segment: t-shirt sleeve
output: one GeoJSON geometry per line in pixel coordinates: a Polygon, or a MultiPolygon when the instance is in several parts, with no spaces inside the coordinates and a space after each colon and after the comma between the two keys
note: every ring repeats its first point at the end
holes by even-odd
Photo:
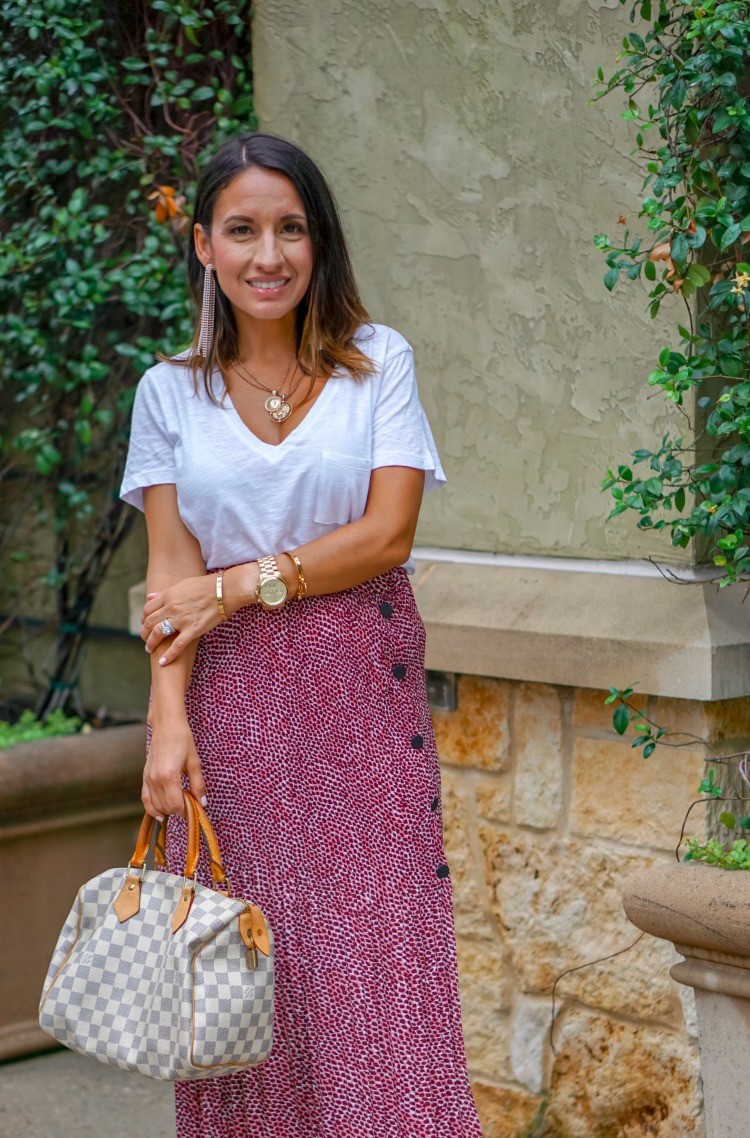
{"type": "Polygon", "coordinates": [[[412,349],[406,346],[384,360],[373,416],[373,437],[372,468],[394,465],[412,467],[426,471],[425,492],[432,490],[446,481],[429,424],[419,398],[412,349]]]}
{"type": "Polygon", "coordinates": [[[159,385],[153,369],[145,374],[138,384],[133,409],[129,447],[120,495],[122,499],[143,511],[143,488],[153,485],[176,483],[175,447],[177,439],[168,429],[169,418],[165,413],[159,385]]]}

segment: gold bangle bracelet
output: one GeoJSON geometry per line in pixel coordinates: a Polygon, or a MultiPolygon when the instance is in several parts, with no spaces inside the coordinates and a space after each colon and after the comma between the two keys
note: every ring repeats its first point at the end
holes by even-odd
{"type": "Polygon", "coordinates": [[[289,551],[285,551],[286,556],[290,557],[296,567],[298,579],[298,587],[296,595],[296,599],[301,599],[306,595],[307,589],[307,583],[303,573],[301,562],[295,554],[289,551]]]}
{"type": "Polygon", "coordinates": [[[223,601],[223,580],[224,570],[222,570],[217,574],[216,581],[216,595],[217,603],[220,615],[223,620],[227,620],[227,615],[223,601]]]}

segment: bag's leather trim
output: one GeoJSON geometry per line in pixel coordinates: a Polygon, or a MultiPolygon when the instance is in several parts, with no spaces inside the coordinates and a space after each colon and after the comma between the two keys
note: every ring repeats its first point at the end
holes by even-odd
{"type": "Polygon", "coordinates": [[[119,920],[122,924],[140,911],[141,876],[127,873],[121,890],[114,902],[113,908],[119,920]]]}

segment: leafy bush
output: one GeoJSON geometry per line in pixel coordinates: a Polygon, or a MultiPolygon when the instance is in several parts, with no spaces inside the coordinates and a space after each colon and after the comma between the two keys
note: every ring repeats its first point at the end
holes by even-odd
{"type": "Polygon", "coordinates": [[[625,217],[622,239],[601,235],[594,240],[606,257],[605,286],[612,291],[618,281],[645,278],[652,318],[668,299],[681,305],[673,341],[664,345],[646,382],[679,408],[696,392],[702,420],[696,424],[685,414],[686,435],[665,434],[657,446],[648,443],[633,453],[633,462],[617,464],[602,481],[616,502],[609,516],[635,510],[640,528],[667,529],[675,547],[703,537],[725,585],[750,571],[750,341],[747,335],[750,282],[750,112],[747,63],[750,52],[750,3],[710,0],[698,5],[670,0],[638,0],[629,13],[647,24],[626,34],[618,58],[624,64],[607,79],[600,68],[598,98],[618,88],[628,97],[622,117],[635,126],[636,152],[644,173],[643,195],[637,217],[645,223],[645,234],[632,235],[625,217]]]}
{"type": "Polygon", "coordinates": [[[24,599],[35,579],[54,591],[57,647],[37,711],[67,705],[78,678],[82,639],[96,593],[111,558],[133,522],[134,512],[117,499],[127,445],[127,426],[136,381],[158,350],[172,352],[189,341],[191,327],[183,268],[184,240],[189,221],[187,205],[202,153],[232,134],[253,130],[249,5],[245,0],[100,0],[76,6],[65,0],[6,0],[0,11],[0,86],[3,141],[0,158],[0,394],[9,413],[0,446],[0,469],[7,484],[17,484],[24,494],[6,494],[5,554],[16,566],[16,576],[5,585],[24,599]]]}
{"type": "Polygon", "coordinates": [[[683,861],[703,861],[707,864],[730,870],[750,870],[750,847],[745,839],[735,840],[728,849],[717,840],[711,839],[704,843],[699,842],[696,838],[688,842],[689,851],[683,861]]]}
{"type": "Polygon", "coordinates": [[[27,742],[57,736],[74,734],[81,728],[81,721],[78,717],[66,715],[62,710],[58,709],[50,714],[44,721],[39,721],[31,710],[24,711],[18,720],[13,724],[0,720],[0,749],[6,749],[18,743],[27,742]]]}

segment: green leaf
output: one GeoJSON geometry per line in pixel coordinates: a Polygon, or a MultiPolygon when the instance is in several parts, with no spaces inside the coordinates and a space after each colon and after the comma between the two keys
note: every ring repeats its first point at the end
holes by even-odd
{"type": "Polygon", "coordinates": [[[719,249],[723,251],[727,247],[738,239],[742,231],[740,224],[731,224],[726,229],[722,235],[719,244],[719,249]]]}
{"type": "Polygon", "coordinates": [[[604,277],[604,283],[606,288],[610,291],[612,291],[619,278],[620,272],[620,268],[610,268],[604,277]]]}
{"type": "Polygon", "coordinates": [[[711,277],[710,271],[703,265],[694,261],[688,269],[687,275],[689,280],[698,287],[702,287],[710,281],[711,277]]]}
{"type": "Polygon", "coordinates": [[[618,734],[623,735],[627,729],[631,717],[631,713],[629,708],[622,704],[615,710],[613,717],[613,725],[615,730],[618,734]]]}

